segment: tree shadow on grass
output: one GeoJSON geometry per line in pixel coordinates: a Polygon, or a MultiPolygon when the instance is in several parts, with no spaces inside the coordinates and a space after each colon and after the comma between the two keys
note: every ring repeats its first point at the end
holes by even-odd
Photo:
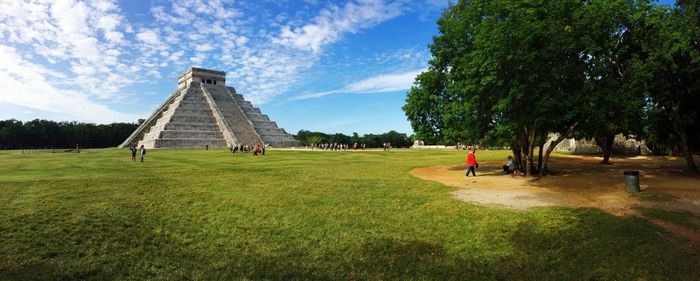
{"type": "Polygon", "coordinates": [[[56,272],[58,272],[57,268],[53,266],[42,263],[32,263],[25,265],[19,266],[15,268],[4,269],[0,268],[0,280],[45,280],[56,279],[56,272]]]}
{"type": "MultiPolygon", "coordinates": [[[[419,279],[442,280],[660,280],[697,280],[700,275],[700,259],[682,253],[674,243],[660,237],[663,231],[644,220],[637,218],[612,216],[597,209],[562,209],[543,217],[552,216],[558,223],[550,224],[542,219],[523,220],[508,230],[506,249],[495,247],[495,253],[448,251],[443,245],[419,240],[401,240],[393,238],[385,238],[364,243],[360,256],[353,260],[352,269],[347,279],[391,279],[398,280],[419,279]]],[[[491,241],[465,241],[469,243],[484,243],[479,249],[489,249],[489,245],[501,243],[495,238],[491,241]]]]}
{"type": "MultiPolygon", "coordinates": [[[[59,268],[56,260],[66,257],[56,256],[8,269],[0,270],[0,279],[17,280],[125,279],[206,280],[255,279],[286,280],[336,280],[340,279],[367,280],[634,280],[697,280],[700,273],[698,261],[680,251],[670,242],[659,237],[659,229],[641,219],[614,217],[596,209],[559,209],[543,208],[516,222],[495,226],[483,225],[478,233],[467,233],[451,241],[431,241],[394,236],[364,239],[345,248],[333,248],[314,252],[308,245],[290,241],[283,246],[268,248],[264,245],[251,244],[227,249],[224,243],[219,251],[212,251],[215,247],[205,243],[194,247],[162,247],[169,245],[179,245],[178,239],[170,236],[159,236],[157,243],[144,245],[143,256],[125,256],[111,259],[108,267],[96,266],[80,269],[73,263],[71,268],[59,268]],[[454,243],[476,245],[459,251],[453,246],[447,246],[454,243]]],[[[144,242],[152,234],[142,233],[144,242]]]]}
{"type": "Polygon", "coordinates": [[[400,240],[392,238],[383,238],[366,243],[362,247],[361,256],[352,261],[352,270],[348,272],[350,279],[375,279],[382,280],[389,279],[398,280],[421,279],[448,280],[457,280],[473,274],[466,269],[471,268],[468,261],[449,253],[440,245],[430,242],[418,240],[400,240]]]}
{"type": "Polygon", "coordinates": [[[537,280],[697,280],[700,275],[700,259],[686,255],[672,242],[663,238],[664,231],[637,217],[615,217],[593,208],[559,209],[570,217],[560,216],[563,221],[571,221],[559,227],[549,225],[545,222],[532,220],[519,222],[512,232],[510,240],[515,249],[511,258],[495,266],[502,269],[503,276],[518,276],[518,279],[537,280]]]}
{"type": "Polygon", "coordinates": [[[419,240],[412,240],[406,241],[393,238],[382,238],[362,244],[356,249],[343,254],[335,253],[329,253],[314,262],[310,260],[304,260],[304,256],[296,256],[301,259],[294,259],[295,255],[288,252],[277,255],[235,257],[230,261],[231,265],[225,270],[208,274],[207,279],[215,279],[226,280],[234,278],[280,280],[410,280],[418,279],[431,280],[462,280],[467,273],[462,266],[468,262],[448,253],[439,245],[419,240]],[[254,259],[248,266],[240,267],[241,259],[254,259]]]}
{"type": "Polygon", "coordinates": [[[681,253],[673,243],[659,237],[659,229],[641,219],[615,217],[594,209],[575,209],[546,214],[560,223],[549,224],[541,219],[524,220],[507,229],[505,248],[491,245],[502,243],[498,238],[488,238],[484,242],[465,237],[464,243],[481,243],[474,252],[454,252],[445,244],[417,239],[386,237],[369,240],[348,251],[345,256],[328,253],[313,263],[301,252],[257,259],[247,273],[235,269],[222,276],[283,280],[298,279],[331,280],[343,279],[362,280],[594,280],[693,280],[700,276],[699,262],[681,253]]]}
{"type": "Polygon", "coordinates": [[[79,270],[62,268],[54,263],[56,261],[46,261],[30,262],[14,268],[0,268],[0,280],[103,280],[108,277],[107,272],[98,267],[92,266],[88,268],[83,268],[79,270]]]}

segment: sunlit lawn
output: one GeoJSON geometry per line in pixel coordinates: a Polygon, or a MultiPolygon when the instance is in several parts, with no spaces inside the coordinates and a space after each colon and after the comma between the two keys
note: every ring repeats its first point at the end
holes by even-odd
{"type": "MultiPolygon", "coordinates": [[[[664,231],[641,219],[611,216],[596,209],[540,208],[525,212],[486,207],[455,200],[449,195],[454,188],[412,177],[409,172],[412,168],[440,164],[458,164],[464,162],[465,152],[436,150],[414,151],[406,150],[357,152],[268,151],[268,156],[232,155],[225,150],[149,150],[144,163],[131,161],[128,150],[106,149],[72,153],[2,151],[0,157],[0,280],[49,279],[137,280],[152,279],[174,280],[183,279],[406,279],[645,280],[700,280],[700,264],[697,257],[681,251],[677,244],[658,235],[664,231]]],[[[505,159],[506,151],[483,151],[478,154],[481,161],[505,159]]]]}

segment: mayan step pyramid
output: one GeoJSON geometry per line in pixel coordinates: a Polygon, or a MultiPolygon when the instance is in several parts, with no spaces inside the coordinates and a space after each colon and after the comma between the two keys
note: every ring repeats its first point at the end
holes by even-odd
{"type": "Polygon", "coordinates": [[[196,68],[191,68],[178,78],[178,89],[144,122],[118,147],[142,146],[149,148],[173,148],[210,147],[229,147],[233,145],[246,144],[253,145],[258,144],[262,145],[266,144],[275,147],[289,147],[297,145],[297,141],[289,134],[280,128],[257,108],[247,101],[231,87],[225,86],[225,72],[196,68]]]}

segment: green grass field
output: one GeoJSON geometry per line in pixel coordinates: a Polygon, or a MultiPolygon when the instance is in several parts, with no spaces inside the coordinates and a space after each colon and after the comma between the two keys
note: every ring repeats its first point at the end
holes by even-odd
{"type": "MultiPolygon", "coordinates": [[[[0,280],[57,279],[125,280],[332,279],[574,280],[700,280],[699,257],[681,251],[663,230],[642,219],[630,217],[615,217],[596,209],[539,208],[524,212],[480,206],[452,199],[450,193],[454,188],[412,177],[409,172],[412,168],[440,164],[458,164],[464,161],[464,152],[452,151],[329,152],[269,151],[267,156],[233,155],[224,150],[149,150],[145,163],[131,162],[128,150],[106,149],[74,153],[37,152],[26,154],[15,151],[0,152],[0,280]]],[[[480,160],[502,160],[508,152],[481,151],[480,160]]]]}

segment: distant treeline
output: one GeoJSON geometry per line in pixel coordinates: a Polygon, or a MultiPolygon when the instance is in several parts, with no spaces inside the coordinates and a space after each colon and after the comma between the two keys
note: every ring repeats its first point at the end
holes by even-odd
{"type": "MultiPolygon", "coordinates": [[[[60,148],[74,148],[78,145],[82,148],[95,148],[114,147],[120,144],[138,127],[140,123],[124,123],[98,124],[75,122],[58,122],[40,119],[24,122],[13,119],[0,120],[0,149],[37,149],[60,148]]],[[[405,134],[392,131],[382,134],[366,134],[360,137],[356,132],[350,136],[339,133],[331,134],[301,130],[294,137],[304,145],[309,145],[326,143],[330,144],[335,143],[352,145],[353,143],[364,144],[368,147],[382,147],[383,143],[391,143],[391,147],[409,147],[412,143],[411,139],[405,134]]]]}
{"type": "Polygon", "coordinates": [[[403,133],[399,133],[392,130],[383,134],[367,134],[360,136],[356,133],[354,133],[350,136],[340,133],[332,134],[328,134],[320,132],[313,132],[305,130],[300,130],[294,137],[299,140],[302,146],[327,143],[330,144],[334,143],[351,145],[355,143],[364,144],[368,147],[373,148],[379,148],[383,146],[383,143],[390,143],[392,147],[404,148],[413,145],[410,137],[403,133]]]}
{"type": "Polygon", "coordinates": [[[94,148],[113,147],[118,145],[122,142],[138,127],[138,123],[126,123],[98,124],[74,122],[58,122],[38,119],[26,122],[19,121],[14,119],[0,121],[0,149],[25,149],[29,148],[33,149],[54,148],[75,148],[77,144],[82,148],[94,148]]]}

